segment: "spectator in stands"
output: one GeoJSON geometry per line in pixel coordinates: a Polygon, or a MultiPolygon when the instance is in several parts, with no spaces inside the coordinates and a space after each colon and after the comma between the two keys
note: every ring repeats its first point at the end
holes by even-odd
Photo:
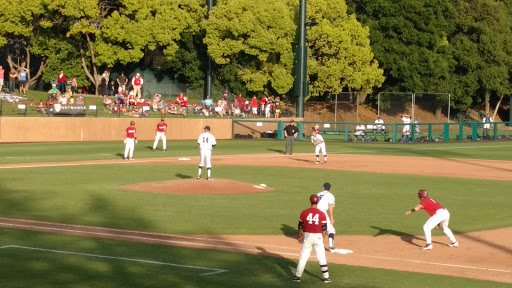
{"type": "Polygon", "coordinates": [[[139,75],[141,74],[137,73],[136,76],[133,77],[132,80],[133,91],[136,98],[138,98],[142,97],[141,90],[141,88],[143,84],[143,78],[139,75]]]}
{"type": "Polygon", "coordinates": [[[489,130],[493,121],[492,116],[491,118],[488,112],[484,118],[483,118],[482,122],[484,122],[483,129],[483,136],[489,136],[489,130]]]}
{"type": "Polygon", "coordinates": [[[243,105],[245,101],[244,100],[242,96],[242,92],[241,94],[240,92],[236,99],[235,103],[241,108],[243,105]]]}
{"type": "Polygon", "coordinates": [[[281,110],[281,103],[280,98],[278,95],[275,99],[274,104],[274,117],[276,118],[280,118],[281,110]]]}
{"type": "Polygon", "coordinates": [[[50,98],[56,100],[60,97],[60,92],[57,88],[57,86],[56,84],[52,84],[52,90],[51,88],[48,92],[50,98]]]}
{"type": "Polygon", "coordinates": [[[226,108],[227,108],[224,101],[222,99],[220,100],[219,100],[216,107],[215,106],[215,111],[218,116],[222,117],[226,116],[226,108]]]}
{"type": "Polygon", "coordinates": [[[135,95],[134,91],[130,91],[128,97],[128,103],[127,103],[129,107],[134,107],[136,104],[135,95]]]}
{"type": "Polygon", "coordinates": [[[59,93],[64,94],[66,91],[66,85],[68,81],[67,77],[66,76],[63,71],[62,69],[60,72],[60,73],[57,78],[57,89],[61,92],[59,93]]]}
{"type": "Polygon", "coordinates": [[[265,95],[261,98],[260,103],[260,114],[261,112],[262,116],[265,116],[266,118],[266,105],[268,101],[268,97],[265,95]]]}
{"type": "Polygon", "coordinates": [[[361,136],[361,140],[363,140],[365,133],[365,126],[362,124],[358,124],[355,129],[354,133],[355,139],[355,141],[358,141],[358,136],[361,136]]]}
{"type": "Polygon", "coordinates": [[[184,102],[185,101],[184,98],[185,98],[183,94],[184,93],[181,93],[177,96],[176,101],[180,107],[183,107],[185,105],[184,102]]]}
{"type": "Polygon", "coordinates": [[[255,118],[258,114],[258,101],[256,95],[254,95],[252,99],[251,105],[252,109],[252,113],[255,118]]]}
{"type": "MultiPolygon", "coordinates": [[[[77,104],[82,104],[84,103],[83,98],[82,96],[79,96],[75,102],[77,104]]],[[[110,102],[111,103],[112,103],[111,99],[110,102]]],[[[105,98],[108,99],[108,98],[109,97],[105,98]]]]}
{"type": "Polygon", "coordinates": [[[74,95],[78,90],[77,89],[77,81],[76,77],[73,77],[71,83],[71,90],[74,95]]]}
{"type": "Polygon", "coordinates": [[[266,103],[265,106],[265,118],[270,118],[272,106],[272,102],[267,98],[265,102],[266,103]]]}
{"type": "Polygon", "coordinates": [[[120,111],[119,105],[116,103],[112,108],[113,113],[114,115],[118,115],[119,113],[119,109],[120,111]]]}
{"type": "Polygon", "coordinates": [[[9,75],[9,93],[14,93],[15,89],[15,82],[17,78],[17,74],[16,70],[12,69],[11,68],[9,75]]]}
{"type": "Polygon", "coordinates": [[[116,91],[115,88],[115,82],[112,80],[110,83],[109,88],[108,86],[109,94],[107,95],[114,96],[116,91]]]}
{"type": "Polygon", "coordinates": [[[42,114],[46,114],[45,106],[44,105],[42,100],[40,100],[38,106],[38,112],[42,114]]]}
{"type": "Polygon", "coordinates": [[[54,102],[52,98],[50,97],[52,96],[48,96],[48,98],[45,103],[46,108],[48,108],[54,104],[54,102]]]}
{"type": "Polygon", "coordinates": [[[213,101],[207,96],[204,102],[205,105],[207,109],[211,112],[213,108],[213,101]]]}
{"type": "Polygon", "coordinates": [[[68,103],[70,104],[74,104],[75,102],[74,98],[72,94],[71,93],[68,99],[68,103]]]}
{"type": "Polygon", "coordinates": [[[27,68],[22,68],[20,72],[19,70],[18,76],[19,84],[19,92],[21,96],[22,92],[23,90],[23,95],[26,95],[26,86],[28,79],[27,68]]]}
{"type": "Polygon", "coordinates": [[[374,132],[374,134],[379,133],[381,133],[383,136],[385,133],[385,129],[384,122],[379,115],[377,118],[377,120],[375,120],[375,125],[373,126],[374,132]]]}
{"type": "Polygon", "coordinates": [[[128,82],[128,78],[124,75],[124,71],[123,73],[122,71],[119,77],[118,76],[116,80],[119,88],[117,89],[121,88],[121,91],[124,93],[126,90],[126,86],[128,82]]]}
{"type": "Polygon", "coordinates": [[[228,89],[226,89],[222,96],[222,100],[224,100],[227,104],[229,101],[229,94],[228,89]]]}

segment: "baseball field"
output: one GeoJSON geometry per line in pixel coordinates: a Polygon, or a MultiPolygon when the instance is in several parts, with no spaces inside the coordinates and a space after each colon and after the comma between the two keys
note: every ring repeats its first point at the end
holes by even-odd
{"type": "Polygon", "coordinates": [[[311,142],[297,142],[293,156],[283,156],[284,141],[262,140],[234,141],[219,141],[213,152],[212,180],[197,179],[198,149],[194,141],[168,141],[167,152],[151,150],[152,142],[140,141],[135,147],[134,161],[122,161],[124,145],[118,142],[1,144],[0,150],[0,287],[319,287],[327,285],[338,287],[512,287],[512,152],[511,142],[485,142],[405,145],[365,144],[327,142],[328,164],[315,165],[311,142]],[[300,283],[292,283],[301,247],[296,240],[298,215],[309,206],[309,195],[320,192],[324,182],[330,182],[336,199],[335,213],[336,247],[353,250],[353,254],[326,254],[332,283],[322,284],[320,269],[313,254],[300,283]],[[433,230],[433,251],[419,250],[425,243],[422,227],[429,215],[422,211],[406,217],[404,213],[418,204],[417,190],[423,188],[451,212],[450,226],[460,244],[459,248],[448,247],[449,239],[439,230],[433,230]]]}

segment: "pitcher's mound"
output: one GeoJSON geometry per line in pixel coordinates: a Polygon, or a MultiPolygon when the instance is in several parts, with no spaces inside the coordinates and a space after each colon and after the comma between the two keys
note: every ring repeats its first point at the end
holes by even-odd
{"type": "Polygon", "coordinates": [[[256,193],[273,191],[274,188],[258,185],[260,184],[252,184],[226,179],[213,179],[209,181],[205,179],[182,179],[178,180],[174,180],[123,185],[121,188],[133,190],[153,192],[168,193],[191,194],[231,194],[252,193],[256,193]]]}

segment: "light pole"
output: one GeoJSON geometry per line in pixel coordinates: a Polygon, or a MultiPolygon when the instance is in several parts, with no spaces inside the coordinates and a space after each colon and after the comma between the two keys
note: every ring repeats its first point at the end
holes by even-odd
{"type": "Polygon", "coordinates": [[[304,117],[304,102],[305,96],[308,92],[307,83],[307,59],[306,36],[306,12],[307,0],[300,0],[299,11],[299,39],[295,59],[294,94],[297,100],[297,109],[296,116],[302,118],[304,117]]]}

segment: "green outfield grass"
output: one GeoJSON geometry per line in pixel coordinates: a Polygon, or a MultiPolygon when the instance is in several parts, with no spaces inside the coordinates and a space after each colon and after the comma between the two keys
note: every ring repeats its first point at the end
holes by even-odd
{"type": "MultiPolygon", "coordinates": [[[[403,156],[447,158],[483,159],[512,161],[512,142],[479,142],[428,144],[392,144],[327,142],[327,154],[357,154],[403,156]]],[[[70,161],[84,160],[121,159],[124,152],[124,143],[120,142],[100,142],[42,143],[0,144],[0,164],[19,163],[70,161]]],[[[214,150],[212,155],[243,154],[272,153],[278,154],[284,152],[285,141],[269,140],[220,140],[214,150]]],[[[153,141],[139,141],[135,149],[135,158],[173,157],[180,156],[195,156],[199,154],[197,144],[193,141],[168,141],[168,151],[164,153],[161,151],[151,152],[153,141]]],[[[296,141],[294,151],[296,153],[315,153],[310,141],[296,141]]],[[[161,149],[161,142],[157,148],[161,149]]]]}
{"type": "MultiPolygon", "coordinates": [[[[275,191],[254,194],[204,195],[166,194],[127,190],[119,187],[125,184],[189,178],[196,176],[198,164],[182,165],[142,164],[124,161],[118,164],[65,166],[0,169],[0,217],[18,218],[177,234],[228,234],[295,235],[300,210],[308,208],[308,195],[321,191],[323,183],[327,181],[332,184],[337,203],[335,215],[338,234],[353,235],[423,235],[422,226],[428,216],[424,212],[405,217],[403,213],[419,203],[416,194],[418,188],[427,188],[432,196],[449,209],[451,214],[450,226],[455,233],[462,233],[509,227],[512,212],[509,208],[512,181],[502,181],[328,170],[319,169],[278,167],[223,166],[214,165],[212,176],[274,187],[275,191]]],[[[258,255],[181,248],[5,229],[0,229],[0,247],[11,245],[44,249],[0,248],[0,287],[297,287],[291,282],[297,261],[258,255]],[[169,264],[205,267],[229,270],[225,273],[202,276],[194,269],[173,266],[169,264]],[[134,259],[152,261],[160,264],[131,261],[134,259]]],[[[338,265],[329,265],[335,287],[479,287],[510,287],[510,285],[458,278],[338,265]]],[[[511,143],[506,142],[486,143],[410,145],[379,145],[327,143],[328,153],[334,153],[511,160],[511,143]]],[[[99,143],[0,144],[0,164],[101,159],[120,159],[125,146],[121,143],[99,143]]],[[[283,150],[284,141],[219,141],[213,156],[224,154],[277,153],[283,150]]],[[[151,152],[151,141],[141,141],[136,147],[135,158],[171,156],[196,156],[198,152],[194,141],[173,141],[168,143],[168,152],[151,152]]],[[[315,287],[322,285],[318,266],[314,261],[308,264],[302,286],[315,287]]],[[[312,153],[312,146],[307,141],[296,144],[295,152],[312,153]]],[[[434,230],[432,235],[443,235],[440,231],[434,230]]]]}

